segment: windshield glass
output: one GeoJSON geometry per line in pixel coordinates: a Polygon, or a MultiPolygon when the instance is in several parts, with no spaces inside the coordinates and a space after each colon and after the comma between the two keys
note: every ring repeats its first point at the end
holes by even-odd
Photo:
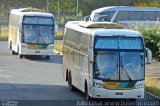
{"type": "Polygon", "coordinates": [[[37,44],[53,44],[54,42],[54,35],[53,37],[54,31],[54,22],[53,17],[32,16],[25,16],[23,20],[23,35],[22,40],[24,43],[37,44]]]}
{"type": "Polygon", "coordinates": [[[23,26],[24,30],[23,42],[27,43],[38,44],[52,44],[54,41],[53,30],[53,26],[37,25],[25,25],[23,26]]]}
{"type": "Polygon", "coordinates": [[[121,71],[120,76],[121,74],[120,79],[123,80],[139,80],[144,79],[144,53],[138,52],[120,52],[120,59],[121,57],[120,61],[121,59],[120,63],[121,71]]]}
{"type": "Polygon", "coordinates": [[[107,51],[98,51],[94,54],[96,54],[95,61],[95,77],[98,78],[112,80],[119,80],[119,76],[118,65],[118,52],[114,52],[110,51],[111,52],[107,51]]]}
{"type": "Polygon", "coordinates": [[[144,79],[144,54],[140,52],[123,52],[105,51],[96,51],[95,54],[95,70],[94,74],[95,78],[107,80],[140,80],[144,79]]]}

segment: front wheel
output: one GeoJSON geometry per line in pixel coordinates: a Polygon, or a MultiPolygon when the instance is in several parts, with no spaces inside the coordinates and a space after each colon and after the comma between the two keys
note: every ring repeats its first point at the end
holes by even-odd
{"type": "Polygon", "coordinates": [[[15,53],[12,49],[11,51],[11,55],[16,55],[16,51],[15,53]]]}
{"type": "Polygon", "coordinates": [[[18,55],[18,56],[21,60],[23,57],[23,55],[19,54],[18,55]]]}
{"type": "Polygon", "coordinates": [[[68,77],[68,83],[69,89],[70,91],[74,91],[74,86],[72,84],[72,79],[70,74],[68,77]]]}
{"type": "Polygon", "coordinates": [[[86,100],[89,100],[87,101],[91,100],[91,98],[88,94],[88,88],[86,83],[85,88],[85,96],[86,100]]]}
{"type": "Polygon", "coordinates": [[[16,55],[16,51],[15,53],[12,49],[12,43],[10,41],[9,47],[11,51],[11,55],[16,55]]]}
{"type": "Polygon", "coordinates": [[[22,59],[23,57],[24,56],[19,53],[19,46],[18,48],[18,58],[22,59]]]}
{"type": "Polygon", "coordinates": [[[45,56],[45,57],[48,61],[50,58],[50,56],[45,56]]]}

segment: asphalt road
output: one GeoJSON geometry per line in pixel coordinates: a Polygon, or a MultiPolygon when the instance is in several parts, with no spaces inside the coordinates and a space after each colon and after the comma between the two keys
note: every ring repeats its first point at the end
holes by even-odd
{"type": "MultiPolygon", "coordinates": [[[[0,101],[0,106],[9,106],[11,105],[4,105],[8,103],[12,104],[16,104],[11,106],[64,106],[77,105],[77,103],[81,104],[85,100],[84,95],[80,91],[74,92],[70,92],[68,88],[67,84],[62,77],[62,56],[58,55],[56,55],[52,56],[50,60],[47,60],[42,57],[39,56],[35,57],[28,57],[21,59],[19,59],[17,55],[11,55],[9,50],[7,47],[7,42],[0,42],[0,101]]],[[[144,100],[147,100],[147,96],[146,99],[144,100]]]]}

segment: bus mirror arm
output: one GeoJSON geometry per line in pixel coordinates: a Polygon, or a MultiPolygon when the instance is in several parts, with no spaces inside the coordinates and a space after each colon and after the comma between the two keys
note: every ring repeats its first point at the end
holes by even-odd
{"type": "Polygon", "coordinates": [[[22,32],[22,26],[23,25],[19,24],[19,32],[22,32]]]}
{"type": "Polygon", "coordinates": [[[148,48],[145,49],[146,55],[146,64],[151,64],[152,58],[152,51],[148,48]]]}
{"type": "Polygon", "coordinates": [[[85,22],[89,21],[90,16],[88,15],[89,16],[85,16],[84,19],[85,22]]]}
{"type": "Polygon", "coordinates": [[[93,49],[89,49],[89,59],[90,63],[93,63],[94,60],[93,49]]]}

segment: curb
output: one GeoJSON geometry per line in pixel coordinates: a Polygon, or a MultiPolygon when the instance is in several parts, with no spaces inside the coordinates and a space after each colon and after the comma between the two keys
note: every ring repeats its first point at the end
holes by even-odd
{"type": "Polygon", "coordinates": [[[145,94],[150,98],[148,99],[156,100],[160,100],[160,97],[157,96],[145,91],[145,94]]]}

